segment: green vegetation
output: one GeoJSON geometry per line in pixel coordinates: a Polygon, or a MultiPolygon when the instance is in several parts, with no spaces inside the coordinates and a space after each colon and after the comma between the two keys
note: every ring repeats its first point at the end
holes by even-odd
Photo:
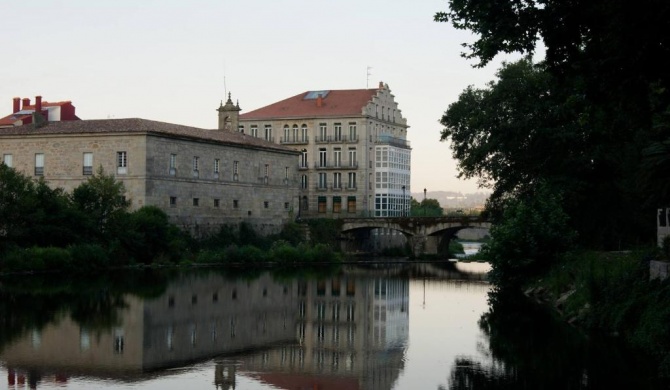
{"type": "Polygon", "coordinates": [[[410,200],[410,215],[414,217],[428,216],[430,217],[443,216],[444,214],[443,210],[438,200],[434,199],[425,199],[419,202],[412,197],[410,200]]]}
{"type": "Polygon", "coordinates": [[[648,282],[648,259],[664,257],[661,253],[614,256],[579,251],[617,251],[655,245],[653,216],[657,207],[670,205],[670,73],[664,32],[670,12],[670,3],[657,1],[634,8],[622,1],[594,1],[582,3],[509,2],[449,0],[449,11],[436,13],[435,20],[477,34],[474,42],[465,45],[464,57],[480,61],[476,66],[485,66],[501,53],[520,53],[528,57],[502,66],[496,76],[485,88],[468,87],[442,116],[442,141],[450,141],[461,177],[476,178],[493,190],[485,211],[495,224],[483,253],[492,263],[491,277],[499,292],[518,289],[538,279],[566,317],[585,326],[620,333],[630,342],[663,359],[663,371],[670,374],[670,336],[666,329],[670,313],[663,303],[667,302],[670,282],[648,282]],[[547,53],[544,60],[536,64],[531,58],[540,40],[547,53]]]}
{"type": "Polygon", "coordinates": [[[555,264],[540,279],[534,280],[526,286],[526,294],[539,300],[550,303],[564,319],[573,324],[578,324],[583,328],[597,330],[612,335],[618,335],[637,349],[654,356],[659,363],[658,375],[670,378],[670,329],[666,326],[670,321],[670,307],[666,304],[670,298],[670,282],[649,281],[649,266],[647,260],[656,254],[643,251],[619,252],[571,252],[565,255],[560,263],[555,264]]]}
{"type": "Polygon", "coordinates": [[[201,240],[196,240],[169,222],[168,216],[156,206],[146,206],[130,212],[130,203],[124,198],[125,190],[123,183],[99,169],[96,173],[69,194],[60,189],[50,189],[43,180],[35,181],[0,163],[0,272],[42,272],[49,271],[90,272],[96,270],[137,265],[222,264],[232,263],[254,265],[265,262],[309,263],[339,260],[339,221],[319,220],[310,221],[311,242],[305,242],[305,227],[294,223],[288,224],[277,236],[261,237],[250,225],[243,223],[238,226],[223,226],[217,234],[201,240]]]}

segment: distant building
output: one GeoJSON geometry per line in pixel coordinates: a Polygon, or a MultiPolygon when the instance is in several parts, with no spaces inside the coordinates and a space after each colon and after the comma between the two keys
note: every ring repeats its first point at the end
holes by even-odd
{"type": "Polygon", "coordinates": [[[342,217],[353,216],[400,216],[408,214],[410,202],[410,168],[411,150],[407,135],[408,126],[387,84],[380,83],[378,88],[370,89],[308,91],[241,115],[239,105],[233,105],[231,100],[219,107],[219,128],[236,130],[249,136],[291,147],[301,152],[297,165],[300,187],[300,214],[306,216],[342,217]]]}
{"type": "Polygon", "coordinates": [[[157,206],[165,211],[174,223],[198,235],[217,228],[222,225],[245,221],[256,227],[261,234],[277,232],[284,223],[296,217],[298,198],[298,185],[295,162],[300,154],[289,148],[240,133],[202,129],[141,119],[109,119],[50,122],[43,126],[24,125],[0,130],[0,153],[4,163],[29,176],[42,177],[53,187],[61,187],[69,192],[86,180],[100,167],[124,183],[127,196],[135,209],[147,205],[157,206]]]}
{"type": "Polygon", "coordinates": [[[21,99],[17,97],[13,98],[12,114],[11,114],[0,119],[0,129],[10,127],[20,126],[35,123],[34,116],[38,113],[44,121],[48,122],[81,120],[75,115],[75,108],[70,101],[52,102],[42,101],[42,96],[36,96],[35,104],[31,105],[30,98],[25,98],[21,99]]]}

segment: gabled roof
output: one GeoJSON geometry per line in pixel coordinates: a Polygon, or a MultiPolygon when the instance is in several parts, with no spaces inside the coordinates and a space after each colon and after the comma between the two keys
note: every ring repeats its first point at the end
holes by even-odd
{"type": "MultiPolygon", "coordinates": [[[[27,120],[32,121],[32,115],[36,109],[36,105],[24,105],[22,109],[17,112],[4,117],[0,119],[0,127],[9,126],[13,126],[15,122],[20,120],[24,121],[27,120]]],[[[57,107],[61,107],[67,105],[71,105],[71,101],[52,102],[48,102],[44,101],[46,102],[42,102],[42,109],[43,111],[52,109],[57,107]]],[[[79,121],[79,119],[75,114],[74,119],[79,121]]]]}
{"type": "Polygon", "coordinates": [[[286,118],[338,117],[339,116],[358,116],[363,115],[363,109],[372,99],[380,89],[355,89],[351,90],[337,90],[307,91],[289,98],[252,111],[239,116],[241,120],[252,120],[286,118]],[[321,95],[321,102],[320,107],[318,96],[321,95]]]}
{"type": "Polygon", "coordinates": [[[4,136],[53,135],[99,134],[130,133],[145,133],[184,138],[189,138],[196,141],[207,141],[235,146],[243,146],[264,149],[268,149],[295,154],[300,153],[293,149],[241,133],[221,130],[210,130],[137,118],[121,119],[86,120],[49,122],[45,126],[36,128],[31,125],[26,125],[7,128],[0,130],[0,138],[4,136]]]}

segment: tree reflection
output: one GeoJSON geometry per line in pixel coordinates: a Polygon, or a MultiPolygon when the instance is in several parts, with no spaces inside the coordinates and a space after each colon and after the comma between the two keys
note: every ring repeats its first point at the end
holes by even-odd
{"type": "Polygon", "coordinates": [[[555,317],[552,312],[520,295],[510,295],[494,291],[489,296],[490,308],[480,319],[479,325],[488,342],[488,348],[484,346],[480,357],[458,357],[454,363],[450,373],[449,390],[478,389],[547,389],[666,388],[667,383],[661,383],[649,369],[644,359],[621,346],[618,340],[583,334],[555,317]]]}
{"type": "Polygon", "coordinates": [[[125,272],[107,274],[89,278],[48,275],[26,275],[3,278],[0,284],[0,351],[14,340],[32,330],[40,330],[49,324],[59,321],[63,315],[67,315],[78,324],[93,331],[109,330],[119,322],[119,310],[126,307],[124,296],[128,294],[145,298],[162,295],[170,277],[170,273],[154,272],[125,272]]]}

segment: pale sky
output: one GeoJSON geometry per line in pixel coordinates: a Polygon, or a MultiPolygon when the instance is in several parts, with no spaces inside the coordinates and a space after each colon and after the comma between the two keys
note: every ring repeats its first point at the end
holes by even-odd
{"type": "Polygon", "coordinates": [[[0,117],[11,113],[13,97],[32,98],[40,94],[45,101],[72,100],[80,119],[93,119],[137,117],[210,129],[217,126],[217,108],[228,90],[246,112],[308,90],[374,88],[381,81],[388,84],[410,126],[408,135],[412,148],[412,190],[477,192],[476,182],[456,180],[456,163],[452,160],[449,145],[439,141],[441,126],[438,121],[445,110],[469,84],[483,88],[500,66],[500,59],[484,69],[473,69],[473,61],[460,57],[461,43],[474,41],[469,33],[453,29],[449,24],[433,22],[433,13],[447,9],[447,0],[424,0],[412,2],[396,0],[340,0],[336,1],[300,0],[183,0],[32,0],[0,2],[0,13],[5,16],[0,27],[0,47],[3,51],[0,81],[0,117]]]}

